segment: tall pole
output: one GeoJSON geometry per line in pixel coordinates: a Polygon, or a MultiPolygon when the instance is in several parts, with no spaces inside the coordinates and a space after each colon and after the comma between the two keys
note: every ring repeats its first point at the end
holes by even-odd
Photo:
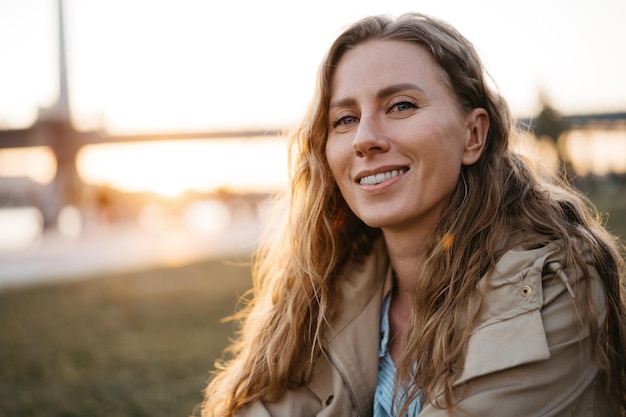
{"type": "Polygon", "coordinates": [[[58,57],[59,79],[59,93],[54,111],[56,120],[70,122],[71,113],[70,112],[68,88],[67,66],[66,47],[66,42],[64,20],[63,0],[57,0],[58,20],[58,57]]]}
{"type": "Polygon", "coordinates": [[[80,145],[78,141],[78,135],[72,124],[69,101],[66,50],[64,19],[63,0],[57,0],[58,26],[58,51],[59,91],[58,98],[52,107],[43,118],[38,121],[39,129],[43,130],[48,143],[54,153],[57,160],[57,170],[54,180],[49,186],[44,199],[42,208],[45,227],[55,226],[60,210],[67,204],[77,204],[80,199],[81,183],[76,168],[76,158],[80,145]]]}

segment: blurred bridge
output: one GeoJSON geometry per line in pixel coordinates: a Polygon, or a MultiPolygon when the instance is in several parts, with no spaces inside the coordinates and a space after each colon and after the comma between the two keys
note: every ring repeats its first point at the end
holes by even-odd
{"type": "Polygon", "coordinates": [[[56,217],[63,206],[74,203],[82,184],[76,168],[76,158],[82,146],[95,144],[170,140],[228,138],[239,138],[283,135],[282,131],[278,129],[176,132],[142,135],[111,135],[98,131],[79,131],[73,126],[69,101],[65,34],[63,8],[63,0],[57,0],[58,22],[58,40],[59,94],[56,101],[50,108],[40,109],[37,119],[32,126],[22,129],[0,130],[0,149],[45,146],[52,150],[57,162],[57,170],[51,185],[53,193],[48,193],[41,207],[46,225],[54,224],[56,217]]]}

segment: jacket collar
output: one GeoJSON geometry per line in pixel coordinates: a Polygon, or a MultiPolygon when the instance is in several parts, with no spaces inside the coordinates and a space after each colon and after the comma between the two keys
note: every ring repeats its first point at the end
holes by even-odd
{"type": "Polygon", "coordinates": [[[338,316],[333,321],[329,328],[326,352],[331,363],[342,376],[343,382],[363,416],[369,416],[373,407],[373,398],[377,383],[381,304],[386,293],[390,291],[392,284],[392,275],[389,260],[383,240],[379,239],[375,243],[371,252],[359,264],[349,266],[340,284],[341,296],[341,304],[338,316]]]}
{"type": "Polygon", "coordinates": [[[386,247],[382,238],[376,240],[371,251],[361,262],[349,266],[342,278],[340,284],[341,297],[342,303],[338,315],[333,322],[331,332],[339,333],[357,316],[363,312],[374,296],[378,296],[377,300],[379,309],[385,294],[390,291],[393,284],[391,277],[392,273],[386,247]]]}

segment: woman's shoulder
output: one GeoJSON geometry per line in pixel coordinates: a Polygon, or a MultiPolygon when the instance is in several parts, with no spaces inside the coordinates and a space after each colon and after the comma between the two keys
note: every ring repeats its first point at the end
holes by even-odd
{"type": "MultiPolygon", "coordinates": [[[[556,239],[540,243],[518,245],[502,255],[493,271],[480,282],[476,297],[481,297],[468,346],[464,379],[496,370],[547,359],[554,353],[551,347],[558,340],[563,343],[568,343],[565,339],[578,340],[587,337],[587,332],[573,321],[576,316],[577,301],[584,298],[587,290],[592,289],[596,311],[601,311],[606,301],[597,273],[591,263],[586,275],[575,265],[568,265],[565,244],[560,240],[556,239]],[[584,283],[585,279],[590,281],[589,286],[584,283]]],[[[584,246],[574,242],[578,250],[584,246]]]]}
{"type": "Polygon", "coordinates": [[[480,294],[483,298],[483,315],[496,316],[503,314],[512,316],[536,309],[540,309],[550,300],[552,292],[566,292],[571,299],[575,300],[579,282],[586,279],[599,281],[589,245],[573,237],[568,243],[560,239],[533,236],[522,240],[504,252],[499,258],[492,270],[481,279],[478,286],[480,294]],[[582,264],[586,265],[584,271],[580,268],[582,264]]]}

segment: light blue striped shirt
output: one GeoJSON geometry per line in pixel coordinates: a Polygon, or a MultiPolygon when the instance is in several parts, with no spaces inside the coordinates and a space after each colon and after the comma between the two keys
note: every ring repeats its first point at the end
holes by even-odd
{"type": "MultiPolygon", "coordinates": [[[[401,407],[396,400],[396,407],[393,407],[395,380],[396,370],[395,365],[387,348],[390,330],[389,321],[389,309],[391,294],[388,294],[385,298],[381,310],[379,361],[378,382],[374,399],[374,417],[396,417],[397,412],[401,407]]],[[[410,404],[407,416],[414,416],[418,415],[422,408],[421,397],[410,404]]],[[[402,397],[402,392],[400,392],[398,397],[402,397]]]]}

